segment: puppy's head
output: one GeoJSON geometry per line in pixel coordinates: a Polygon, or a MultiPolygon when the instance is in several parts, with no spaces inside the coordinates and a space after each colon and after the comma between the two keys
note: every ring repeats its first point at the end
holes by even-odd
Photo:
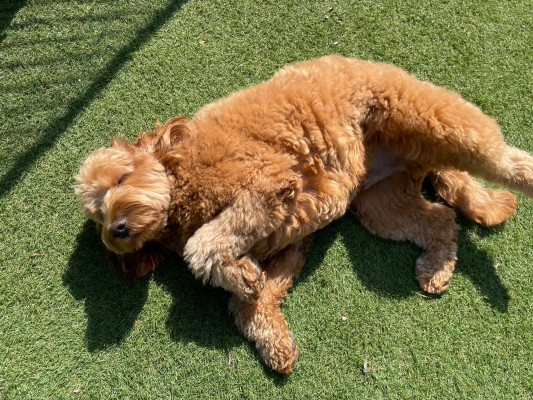
{"type": "Polygon", "coordinates": [[[138,251],[161,231],[166,223],[170,197],[169,183],[163,165],[151,154],[125,142],[115,141],[111,147],[98,149],[91,154],[82,166],[76,178],[77,182],[75,193],[80,197],[83,210],[86,216],[97,223],[103,243],[111,251],[119,255],[138,251]]]}

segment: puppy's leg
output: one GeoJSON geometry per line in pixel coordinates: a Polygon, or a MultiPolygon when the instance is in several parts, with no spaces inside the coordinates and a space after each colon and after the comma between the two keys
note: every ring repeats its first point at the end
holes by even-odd
{"type": "Polygon", "coordinates": [[[515,196],[511,192],[500,190],[494,190],[486,188],[478,182],[474,181],[468,173],[455,170],[445,170],[443,171],[434,171],[427,175],[435,189],[436,193],[455,209],[459,210],[461,214],[475,222],[485,226],[493,226],[507,221],[517,208],[517,201],[515,196]]]}
{"type": "Polygon", "coordinates": [[[214,286],[219,286],[235,294],[239,297],[247,300],[258,297],[265,284],[265,275],[257,262],[248,253],[257,240],[267,237],[273,231],[283,222],[285,215],[280,203],[266,201],[267,195],[246,192],[239,195],[233,204],[227,207],[213,219],[199,228],[187,242],[184,249],[184,257],[194,275],[205,283],[209,281],[214,286]]]}
{"type": "Polygon", "coordinates": [[[493,182],[500,183],[510,188],[521,192],[529,197],[533,197],[533,157],[526,152],[510,146],[505,145],[499,154],[494,155],[487,149],[484,160],[480,165],[476,165],[475,160],[470,169],[479,176],[493,182]]]}
{"type": "Polygon", "coordinates": [[[305,255],[309,242],[307,238],[303,241],[289,246],[265,262],[266,280],[265,287],[257,300],[249,301],[244,300],[234,295],[230,300],[229,309],[234,317],[237,326],[249,340],[254,341],[262,357],[267,365],[276,371],[285,374],[290,374],[298,357],[299,351],[293,336],[281,311],[280,307],[288,291],[292,286],[294,278],[298,275],[305,262],[305,255]]]}
{"type": "Polygon", "coordinates": [[[351,210],[372,233],[387,239],[412,241],[424,249],[424,253],[418,258],[416,268],[416,276],[421,288],[428,293],[440,293],[446,290],[454,270],[455,266],[457,247],[458,226],[455,222],[455,212],[450,208],[443,205],[429,202],[420,197],[420,189],[423,178],[423,174],[416,175],[409,172],[398,172],[359,193],[351,205],[351,210]]]}

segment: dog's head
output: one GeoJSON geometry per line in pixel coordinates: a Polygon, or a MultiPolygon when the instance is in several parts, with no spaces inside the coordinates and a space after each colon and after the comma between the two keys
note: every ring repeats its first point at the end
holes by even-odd
{"type": "Polygon", "coordinates": [[[118,255],[137,252],[148,242],[153,239],[165,226],[170,199],[169,182],[163,166],[152,154],[139,147],[121,141],[115,140],[111,147],[98,149],[91,154],[82,166],[76,178],[77,182],[75,193],[80,197],[83,210],[86,216],[97,223],[102,240],[107,248],[118,255]]]}

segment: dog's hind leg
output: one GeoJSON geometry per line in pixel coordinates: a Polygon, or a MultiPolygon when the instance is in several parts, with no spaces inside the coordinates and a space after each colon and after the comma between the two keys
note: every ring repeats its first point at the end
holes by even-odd
{"type": "Polygon", "coordinates": [[[517,202],[516,198],[512,193],[502,190],[495,190],[489,189],[474,180],[468,173],[450,169],[442,171],[433,171],[428,174],[428,178],[432,184],[437,194],[451,206],[463,215],[471,220],[484,226],[493,226],[507,221],[517,208],[517,202]]]}
{"type": "Polygon", "coordinates": [[[418,81],[412,77],[393,75],[394,82],[386,81],[380,82],[382,93],[377,97],[380,105],[374,108],[366,121],[367,141],[374,141],[417,163],[428,170],[442,170],[452,168],[469,172],[470,174],[521,192],[533,198],[533,157],[526,152],[510,146],[506,144],[497,123],[475,106],[461,98],[458,94],[428,83],[418,81]]]}
{"type": "MultiPolygon", "coordinates": [[[[521,192],[529,197],[533,197],[533,157],[526,152],[507,145],[502,140],[501,145],[499,150],[491,152],[489,148],[497,143],[490,143],[486,146],[481,144],[477,149],[465,150],[466,155],[471,157],[459,161],[455,166],[481,178],[497,183],[501,184],[507,187],[521,192]]],[[[485,139],[490,141],[490,137],[485,139]]]]}
{"type": "Polygon", "coordinates": [[[455,268],[458,232],[459,228],[455,221],[456,214],[452,209],[441,204],[431,203],[420,197],[420,190],[424,174],[420,171],[411,170],[406,172],[398,172],[360,192],[351,204],[351,210],[371,232],[386,239],[411,241],[423,248],[424,252],[418,259],[416,265],[416,276],[420,286],[425,291],[431,293],[441,293],[446,290],[455,268]]]}
{"type": "Polygon", "coordinates": [[[305,262],[305,253],[310,243],[310,239],[305,239],[297,243],[290,245],[264,262],[263,268],[266,272],[266,280],[264,289],[256,300],[247,301],[235,295],[230,299],[229,310],[234,317],[237,326],[249,340],[254,342],[266,364],[276,371],[285,374],[291,373],[298,357],[299,351],[293,336],[288,327],[286,320],[281,311],[280,307],[289,290],[292,286],[294,278],[298,275],[305,262]]]}

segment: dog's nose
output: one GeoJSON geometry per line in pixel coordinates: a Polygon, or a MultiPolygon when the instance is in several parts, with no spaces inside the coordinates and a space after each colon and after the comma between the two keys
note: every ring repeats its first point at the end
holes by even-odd
{"type": "Polygon", "coordinates": [[[129,229],[127,219],[124,217],[119,217],[112,223],[109,229],[111,235],[116,238],[126,238],[129,234],[129,229]]]}

